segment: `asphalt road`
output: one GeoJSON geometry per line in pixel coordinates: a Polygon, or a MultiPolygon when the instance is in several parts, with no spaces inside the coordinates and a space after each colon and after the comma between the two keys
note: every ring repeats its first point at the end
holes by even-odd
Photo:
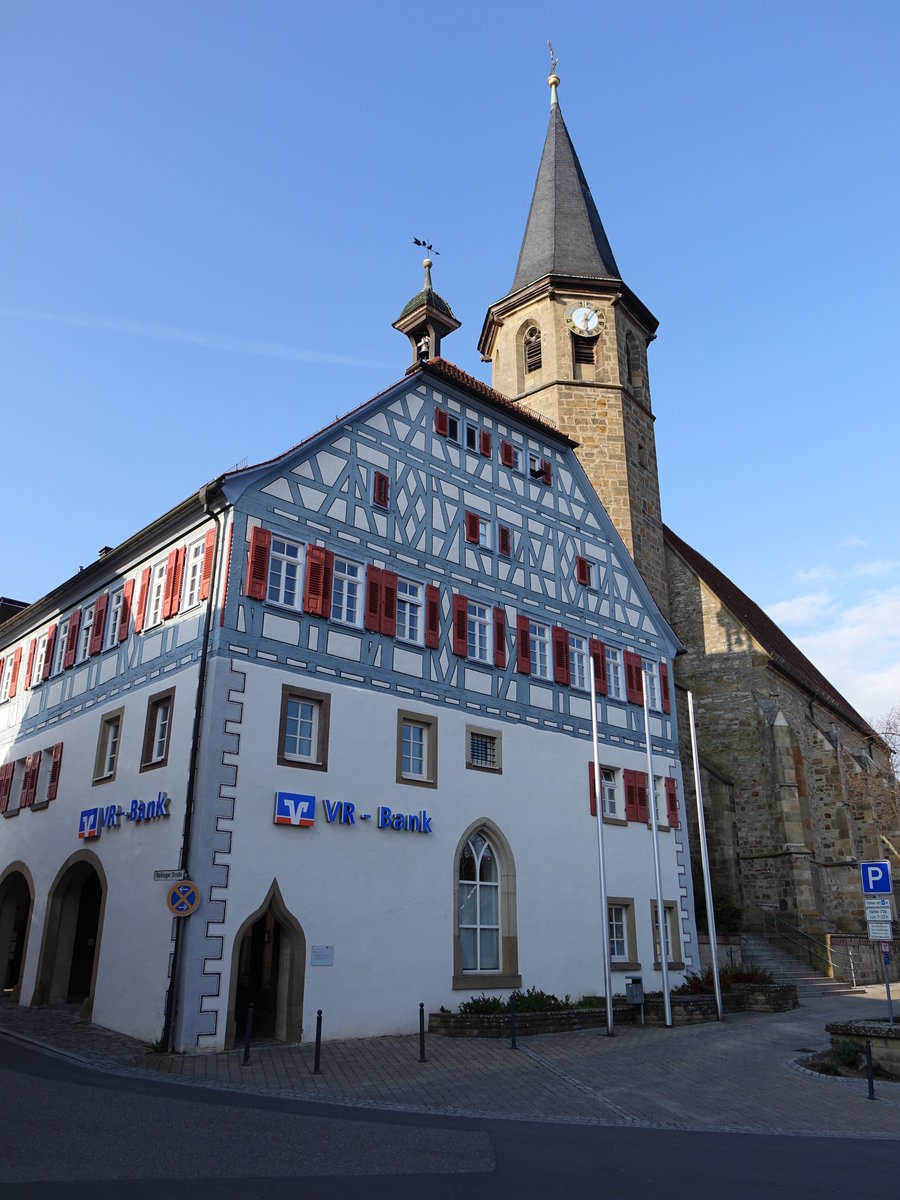
{"type": "Polygon", "coordinates": [[[393,1197],[564,1197],[575,1191],[600,1195],[606,1200],[632,1200],[727,1195],[730,1200],[814,1197],[821,1199],[894,1194],[900,1174],[900,1141],[727,1134],[430,1116],[332,1107],[308,1102],[222,1092],[99,1072],[0,1037],[0,1091],[4,1111],[0,1130],[0,1196],[62,1200],[185,1196],[193,1200],[393,1197]]]}

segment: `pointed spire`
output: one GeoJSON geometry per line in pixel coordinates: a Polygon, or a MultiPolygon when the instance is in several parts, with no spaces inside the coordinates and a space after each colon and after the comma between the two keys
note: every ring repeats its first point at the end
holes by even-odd
{"type": "Polygon", "coordinates": [[[547,275],[620,280],[620,274],[598,212],[564,122],[558,100],[559,79],[554,65],[547,82],[551,93],[549,125],[511,293],[547,275]]]}

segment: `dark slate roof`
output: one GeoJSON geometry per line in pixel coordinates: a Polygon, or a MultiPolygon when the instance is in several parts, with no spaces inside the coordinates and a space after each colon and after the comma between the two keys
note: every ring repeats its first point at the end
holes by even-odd
{"type": "Polygon", "coordinates": [[[819,701],[829,707],[867,737],[878,737],[871,727],[759,606],[710,562],[664,525],[665,542],[677,552],[765,650],[773,664],[819,701]]]}
{"type": "Polygon", "coordinates": [[[567,130],[558,104],[552,104],[548,130],[511,293],[549,275],[620,280],[620,274],[598,212],[567,130]]]}
{"type": "Polygon", "coordinates": [[[446,301],[431,288],[425,288],[406,304],[398,320],[402,320],[407,314],[421,307],[428,305],[455,321],[455,317],[446,301]]]}

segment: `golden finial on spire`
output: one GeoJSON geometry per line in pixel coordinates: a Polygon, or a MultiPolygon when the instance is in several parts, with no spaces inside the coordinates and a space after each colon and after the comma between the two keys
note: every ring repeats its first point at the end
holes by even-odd
{"type": "Polygon", "coordinates": [[[558,104],[557,89],[560,82],[557,72],[558,61],[558,57],[554,56],[553,48],[551,43],[548,38],[547,43],[550,55],[551,72],[548,78],[548,84],[551,89],[551,106],[558,104]]]}

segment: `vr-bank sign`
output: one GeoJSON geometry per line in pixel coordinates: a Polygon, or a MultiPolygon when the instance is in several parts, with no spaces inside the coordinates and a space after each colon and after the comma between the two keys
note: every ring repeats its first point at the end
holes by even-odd
{"type": "MultiPolygon", "coordinates": [[[[331,801],[323,799],[325,821],[330,824],[354,826],[358,823],[374,821],[379,829],[428,834],[432,832],[431,818],[424,809],[412,814],[395,811],[386,806],[379,806],[374,813],[358,811],[355,804],[347,801],[331,801]]],[[[315,824],[315,796],[277,792],[275,798],[274,824],[312,828],[315,824]]]]}
{"type": "Polygon", "coordinates": [[[129,823],[140,823],[169,817],[170,797],[164,792],[159,792],[156,799],[147,802],[134,799],[127,809],[120,805],[111,804],[105,807],[98,807],[82,810],[80,814],[78,834],[79,839],[88,840],[100,837],[102,829],[121,828],[122,817],[129,823]]]}

